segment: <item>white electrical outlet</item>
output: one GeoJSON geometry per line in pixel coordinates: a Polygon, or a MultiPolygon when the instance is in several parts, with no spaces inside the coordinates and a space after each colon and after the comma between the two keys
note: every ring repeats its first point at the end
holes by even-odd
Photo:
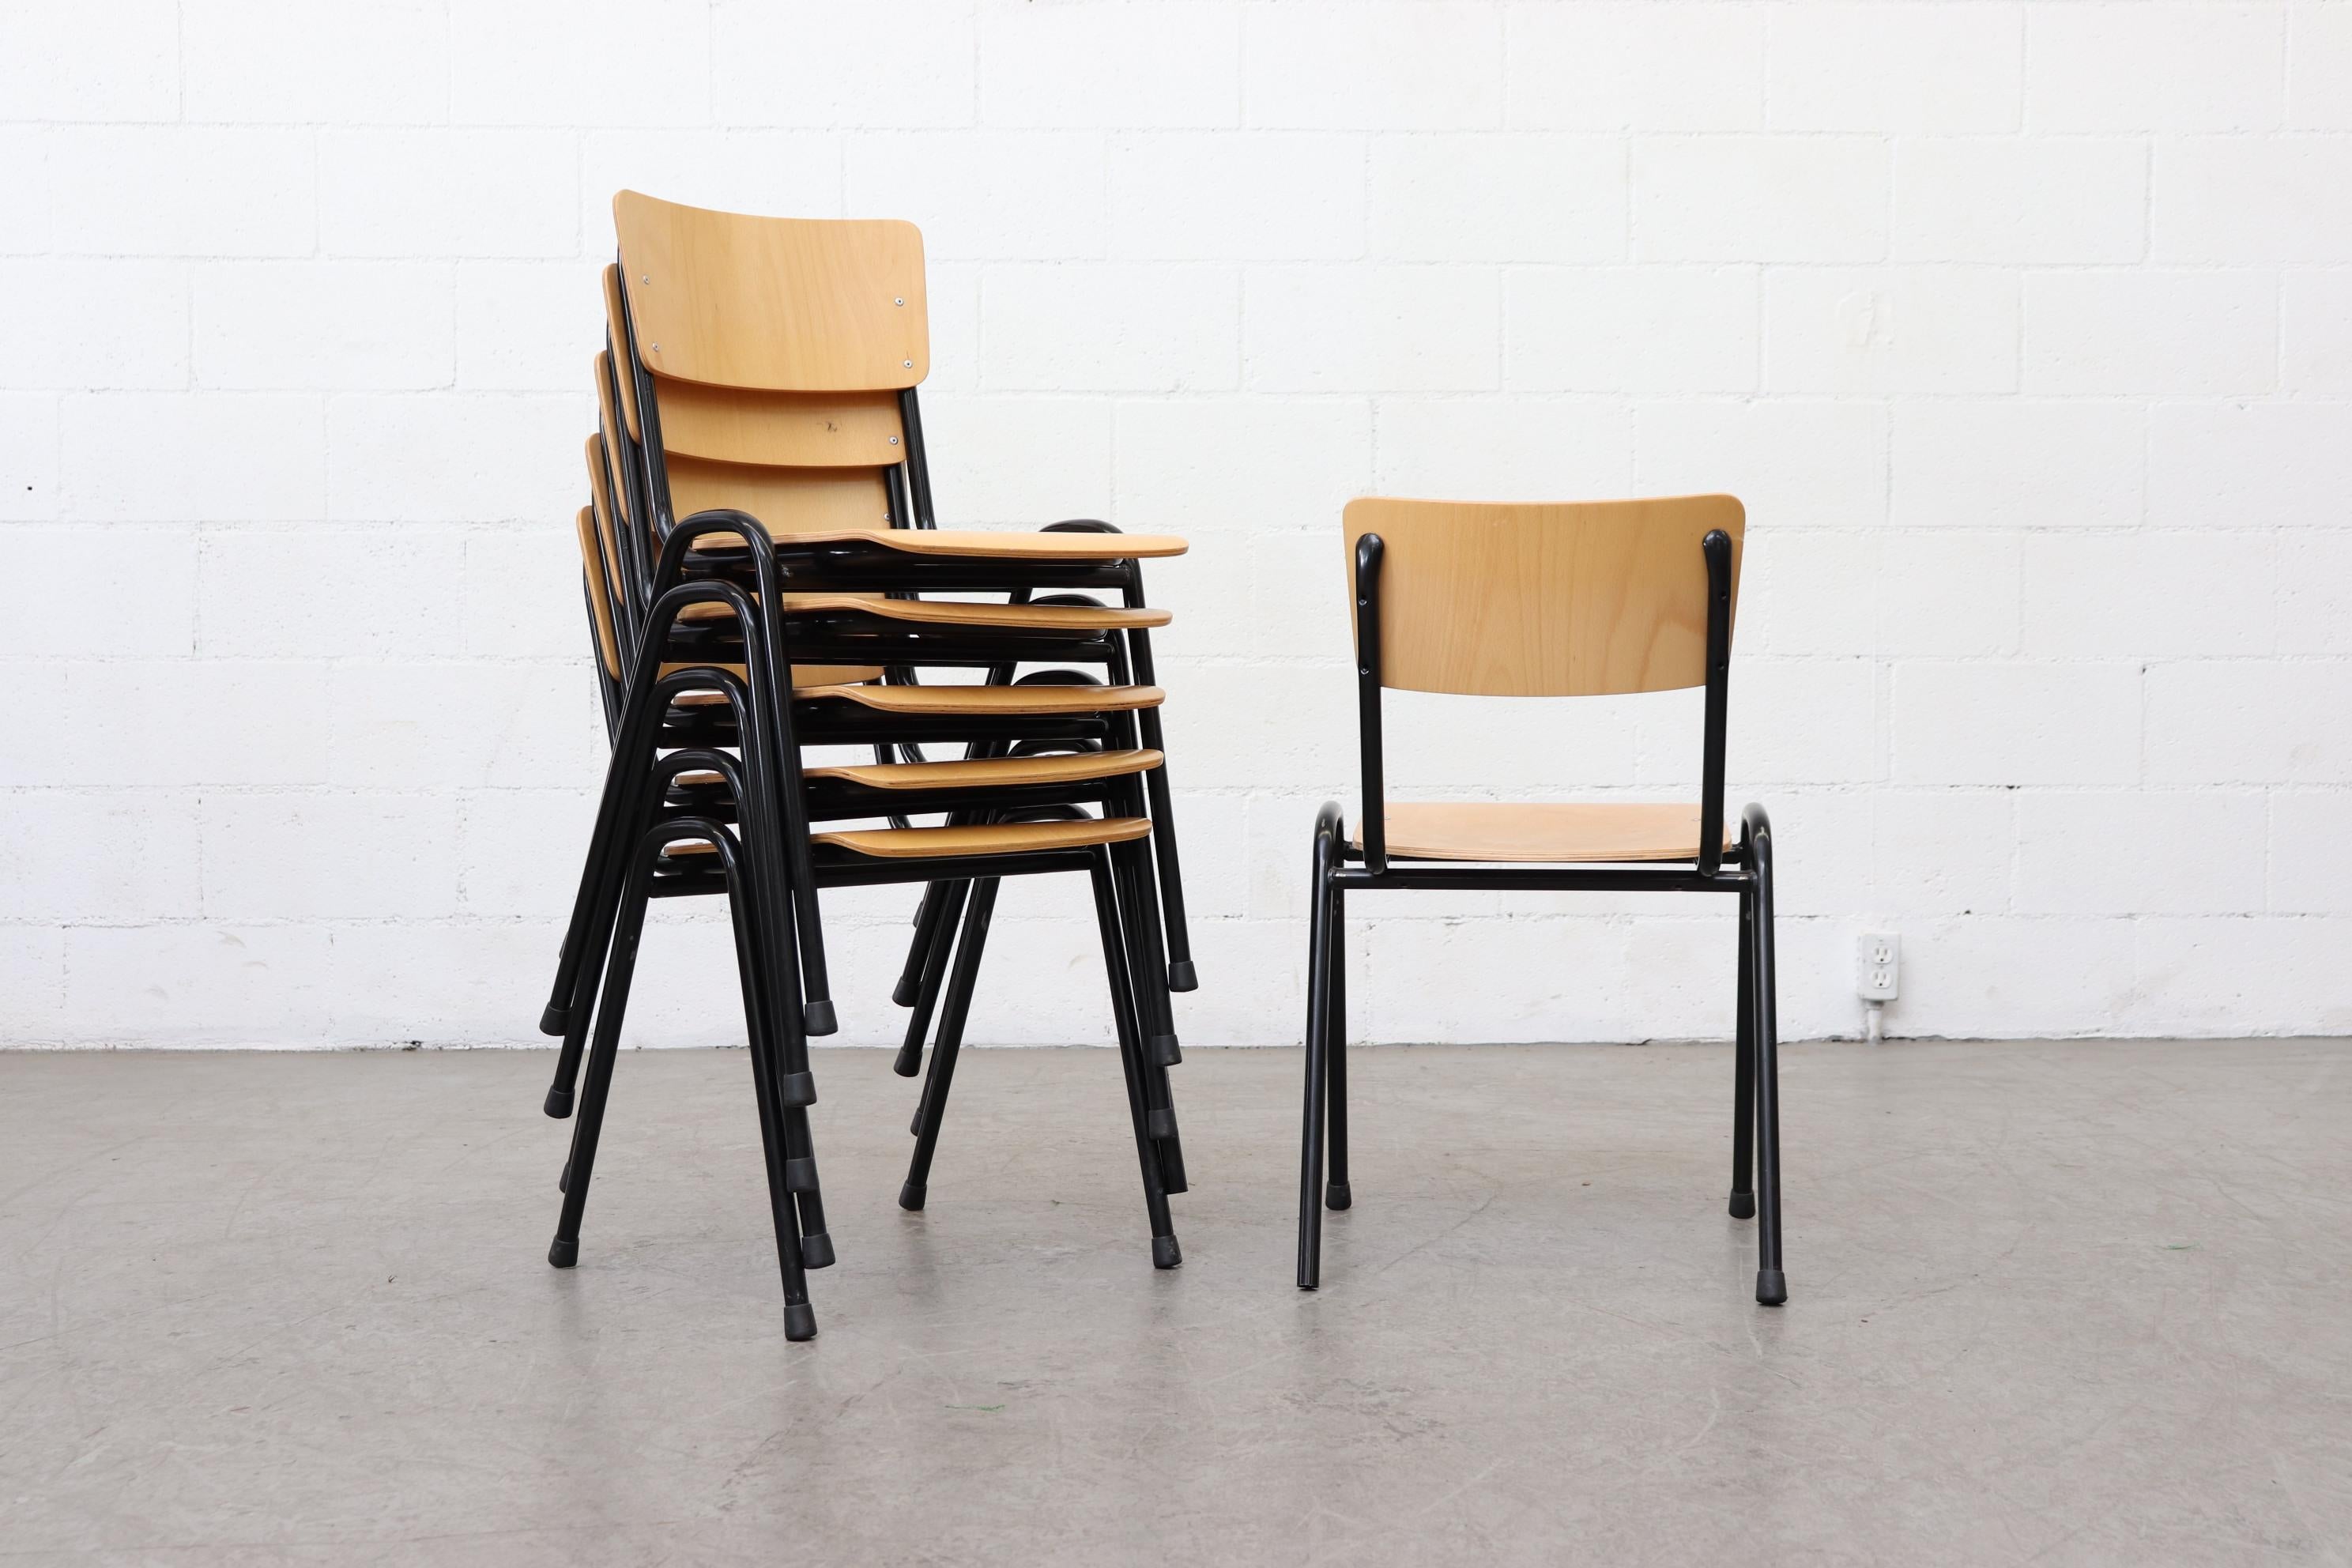
{"type": "Polygon", "coordinates": [[[1899,993],[1900,938],[1893,933],[1865,933],[1858,938],[1856,981],[1858,995],[1864,1000],[1882,1001],[1895,999],[1899,993]]]}

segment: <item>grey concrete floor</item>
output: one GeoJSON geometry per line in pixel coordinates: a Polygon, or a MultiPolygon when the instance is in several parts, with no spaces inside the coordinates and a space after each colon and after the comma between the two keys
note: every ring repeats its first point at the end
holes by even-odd
{"type": "Polygon", "coordinates": [[[1355,1208],[1328,1221],[1323,1290],[1291,1285],[1297,1053],[1195,1050],[1176,1076],[1195,1189],[1176,1202],[1185,1267],[1151,1270],[1115,1058],[1095,1050],[980,1052],[961,1073],[927,1214],[897,1210],[911,1089],[877,1052],[824,1052],[818,1135],[841,1264],[814,1277],[821,1338],[784,1342],[743,1054],[732,1050],[625,1056],[577,1269],[544,1265],[567,1130],[540,1116],[546,1053],[0,1056],[0,1561],[116,1563],[2345,1563],[2352,1551],[2352,1044],[2157,1043],[1795,1047],[1784,1065],[1790,1305],[1752,1304],[1753,1228],[1724,1215],[1731,1058],[1720,1047],[1359,1049],[1355,1208]]]}

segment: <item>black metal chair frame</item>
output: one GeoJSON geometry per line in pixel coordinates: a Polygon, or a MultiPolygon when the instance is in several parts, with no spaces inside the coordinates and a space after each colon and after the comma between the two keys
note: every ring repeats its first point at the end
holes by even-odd
{"type": "MultiPolygon", "coordinates": [[[[919,718],[795,698],[783,687],[793,663],[881,665],[892,684],[912,681],[916,666],[975,665],[1003,684],[1023,661],[1097,662],[1118,683],[1150,673],[1149,637],[1139,627],[1080,635],[994,628],[910,630],[887,618],[788,607],[784,589],[853,587],[904,598],[931,587],[1003,590],[1020,602],[1039,589],[1117,588],[1130,607],[1142,607],[1139,561],[992,563],[923,557],[862,543],[811,551],[736,510],[672,519],[656,383],[635,352],[624,297],[601,370],[604,472],[615,527],[590,541],[621,585],[609,610],[622,668],[617,677],[596,659],[614,758],[542,1028],[564,1037],[546,1110],[568,1115],[584,1057],[599,1123],[646,900],[725,891],[733,908],[755,1058],[767,1064],[761,1129],[777,1177],[780,1258],[786,1255],[788,1329],[807,1319],[804,1271],[831,1262],[805,1110],[815,1100],[806,1037],[834,1028],[816,898],[820,886],[915,879],[929,884],[907,970],[932,973],[927,1013],[951,942],[957,954],[914,1131],[918,1146],[900,1203],[919,1208],[1000,876],[1087,867],[1096,883],[1118,1026],[1159,1267],[1179,1261],[1164,1197],[1185,1184],[1165,1068],[1179,1057],[1168,1007],[1170,956],[1191,967],[1183,942],[1181,888],[1165,883],[1166,929],[1153,871],[1176,872],[1164,770],[1068,784],[909,792],[803,777],[801,745],[853,742],[919,763],[922,743],[963,741],[972,757],[1160,742],[1158,713],[1105,710],[1090,716],[919,718]],[[952,823],[1083,816],[1081,803],[1155,823],[1150,850],[1133,839],[1048,856],[991,855],[907,861],[811,850],[812,820],[945,811],[952,823]],[[728,607],[721,622],[681,623],[688,605],[716,600],[728,607]],[[689,837],[709,842],[719,862],[674,851],[689,837]],[[639,433],[622,419],[621,377],[627,376],[639,433]],[[718,706],[688,708],[677,700],[698,689],[718,696],[718,706]],[[717,777],[717,784],[681,779],[689,768],[717,777]]],[[[919,404],[911,388],[898,395],[908,457],[882,470],[891,526],[934,527],[919,404]]],[[[565,1172],[566,1217],[549,1259],[569,1267],[593,1159],[594,1126],[575,1124],[573,1156],[565,1172]]],[[[1022,681],[1091,682],[1079,671],[1046,670],[1022,681]]],[[[1061,592],[1056,602],[1099,605],[1094,598],[1061,592]]],[[[1114,532],[1107,523],[1056,526],[1114,532]]]]}
{"type": "MultiPolygon", "coordinates": [[[[1181,1191],[1182,1171],[1164,1073],[1151,1071],[1139,1020],[1134,967],[1158,960],[1152,901],[1137,896],[1150,863],[1135,841],[1087,849],[896,862],[847,854],[813,855],[808,833],[814,818],[879,816],[884,798],[915,811],[963,809],[969,790],[909,795],[839,784],[813,790],[798,777],[795,725],[769,677],[784,660],[760,658],[745,642],[775,637],[778,616],[760,617],[740,584],[718,576],[677,581],[651,604],[619,711],[604,800],[575,905],[565,1040],[546,1109],[567,1114],[592,1016],[595,1044],[562,1187],[566,1199],[550,1263],[571,1267],[646,900],[725,890],[733,908],[765,1142],[777,1172],[778,1243],[785,1278],[789,1337],[814,1333],[804,1270],[832,1263],[805,1108],[816,1100],[801,1015],[793,930],[799,889],[830,886],[954,878],[965,882],[1081,868],[1094,877],[1120,1044],[1158,1268],[1181,1262],[1165,1203],[1171,1182],[1181,1191]],[[692,603],[724,603],[744,637],[734,648],[745,676],[709,664],[659,674],[677,617],[692,603]],[[741,759],[663,733],[678,715],[677,699],[699,689],[722,696],[741,759]],[[659,875],[664,847],[684,837],[713,842],[723,869],[659,875]],[[725,795],[674,787],[688,769],[719,774],[725,795]],[[711,839],[714,808],[741,823],[741,841],[711,839]],[[609,953],[600,991],[593,958],[609,953]],[[1136,921],[1120,921],[1120,903],[1140,911],[1136,921]],[[694,813],[659,820],[665,807],[694,813]]],[[[981,942],[973,935],[950,994],[957,1036],[944,1032],[917,1122],[918,1149],[900,1203],[920,1208],[981,942]]],[[[694,518],[671,535],[656,581],[677,574],[697,535],[729,531],[746,540],[765,603],[782,604],[765,536],[740,512],[717,512],[694,518]]],[[[989,792],[989,806],[1001,815],[1064,809],[1071,794],[1139,816],[1143,791],[1129,774],[1071,787],[989,792]]],[[[1110,733],[1116,716],[1101,716],[1080,725],[1110,733]]]]}
{"type": "Polygon", "coordinates": [[[1736,894],[1739,900],[1733,1171],[1728,1209],[1734,1218],[1759,1218],[1758,1302],[1777,1307],[1788,1299],[1781,1247],[1771,826],[1761,805],[1744,808],[1736,851],[1724,854],[1723,793],[1732,588],[1732,542],[1719,529],[1700,542],[1708,594],[1699,838],[1696,862],[1570,866],[1392,862],[1386,850],[1381,706],[1381,574],[1384,544],[1376,532],[1360,537],[1357,548],[1355,624],[1363,811],[1360,850],[1349,844],[1338,802],[1323,805],[1313,832],[1305,1094],[1297,1269],[1299,1289],[1319,1288],[1322,1209],[1345,1210],[1351,1206],[1347,1112],[1344,912],[1349,892],[1421,889],[1654,891],[1736,894]]]}

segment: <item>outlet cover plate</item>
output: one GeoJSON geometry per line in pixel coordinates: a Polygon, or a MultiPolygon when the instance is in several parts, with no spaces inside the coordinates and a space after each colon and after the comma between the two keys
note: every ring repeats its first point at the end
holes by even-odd
{"type": "Polygon", "coordinates": [[[1892,1000],[1899,995],[1900,938],[1893,933],[1865,932],[1857,939],[1856,958],[1857,995],[1865,1000],[1892,1000]]]}

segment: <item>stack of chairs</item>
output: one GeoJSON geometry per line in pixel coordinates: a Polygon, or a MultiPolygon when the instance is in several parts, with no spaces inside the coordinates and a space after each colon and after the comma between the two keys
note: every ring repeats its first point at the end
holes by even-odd
{"type": "Polygon", "coordinates": [[[936,1019],[901,1205],[921,1208],[1000,879],[1006,876],[1079,871],[1091,882],[1156,1267],[1181,1262],[1167,1198],[1187,1187],[1168,1069],[1181,1059],[1170,993],[1193,988],[1149,633],[1171,618],[1147,604],[1140,563],[1182,553],[1184,542],[1079,520],[1033,532],[937,529],[916,388],[929,368],[921,240],[907,223],[774,219],[703,210],[623,191],[614,201],[619,261],[604,272],[606,348],[593,362],[600,428],[586,443],[590,503],[577,518],[589,620],[613,753],[542,1028],[563,1037],[547,1114],[576,1116],[551,1265],[572,1267],[648,900],[700,894],[729,899],[790,1338],[815,1333],[805,1274],[833,1262],[809,1116],[816,1097],[807,1038],[835,1029],[819,894],[825,888],[898,881],[926,884],[896,999],[912,1014],[896,1070],[915,1077],[936,1019]]]}

